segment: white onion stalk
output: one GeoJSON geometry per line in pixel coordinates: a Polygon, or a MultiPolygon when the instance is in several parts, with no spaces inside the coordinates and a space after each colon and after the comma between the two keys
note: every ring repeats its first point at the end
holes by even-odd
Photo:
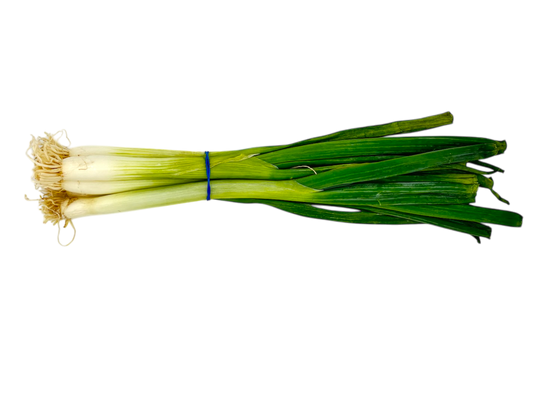
{"type": "MultiPolygon", "coordinates": [[[[206,173],[205,158],[197,157],[149,158],[91,155],[65,158],[62,163],[61,174],[64,180],[94,181],[99,180],[127,180],[180,179],[195,180],[206,179],[206,173]]],[[[256,158],[249,158],[245,156],[240,156],[229,158],[215,156],[210,158],[211,174],[212,179],[226,179],[230,178],[251,179],[267,179],[272,178],[274,174],[283,173],[271,164],[256,158]]],[[[292,170],[290,175],[299,177],[309,175],[310,171],[292,170]]]]}
{"type": "Polygon", "coordinates": [[[196,180],[182,179],[162,179],[158,180],[138,180],[116,181],[111,180],[107,181],[96,181],[62,180],[62,190],[66,191],[72,196],[88,196],[112,194],[133,190],[143,189],[158,186],[164,186],[180,184],[193,182],[196,180]]]}
{"type": "MultiPolygon", "coordinates": [[[[202,182],[192,183],[138,190],[97,197],[70,199],[66,198],[56,210],[56,214],[62,219],[69,220],[86,216],[116,213],[204,200],[206,199],[207,182],[202,182]]],[[[285,181],[221,180],[211,182],[211,199],[227,199],[251,198],[264,199],[276,199],[292,201],[311,201],[313,193],[318,193],[319,191],[306,187],[294,181],[285,181]]]]}

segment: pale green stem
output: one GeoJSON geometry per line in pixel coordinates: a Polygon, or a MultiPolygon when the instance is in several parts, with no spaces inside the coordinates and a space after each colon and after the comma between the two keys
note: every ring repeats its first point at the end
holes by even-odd
{"type": "MultiPolygon", "coordinates": [[[[206,199],[207,187],[207,182],[197,182],[178,185],[132,191],[91,198],[81,198],[72,202],[61,211],[68,220],[85,216],[114,213],[198,201],[206,199]]],[[[211,199],[234,199],[245,198],[272,199],[292,201],[311,201],[313,193],[319,192],[304,186],[294,181],[268,181],[246,180],[220,180],[211,182],[211,199]]]]}

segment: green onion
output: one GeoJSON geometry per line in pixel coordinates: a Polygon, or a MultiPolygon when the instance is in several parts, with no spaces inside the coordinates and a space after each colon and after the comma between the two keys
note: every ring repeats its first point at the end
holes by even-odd
{"type": "MultiPolygon", "coordinates": [[[[209,158],[211,199],[244,203],[260,203],[297,215],[332,221],[365,224],[428,224],[471,235],[477,239],[490,237],[491,229],[485,223],[518,227],[522,222],[522,217],[516,213],[473,206],[479,187],[489,189],[500,201],[509,203],[493,190],[494,180],[486,176],[503,170],[483,160],[504,153],[507,142],[475,137],[430,136],[418,137],[386,137],[393,135],[420,131],[453,123],[453,117],[449,112],[435,116],[368,127],[351,129],[286,145],[259,147],[233,151],[211,152],[209,158]],[[328,210],[321,206],[338,206],[341,210],[328,210]],[[489,169],[484,171],[471,165],[489,169]]],[[[29,157],[34,165],[34,182],[41,195],[39,202],[46,222],[58,223],[86,216],[121,212],[205,200],[208,187],[205,155],[201,152],[97,146],[67,147],[60,144],[55,135],[46,134],[31,141],[29,157]]]]}

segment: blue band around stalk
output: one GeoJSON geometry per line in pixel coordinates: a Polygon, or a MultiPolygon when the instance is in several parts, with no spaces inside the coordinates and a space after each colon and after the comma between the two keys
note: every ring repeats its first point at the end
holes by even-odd
{"type": "Polygon", "coordinates": [[[210,179],[210,175],[211,171],[210,170],[209,151],[206,151],[205,154],[206,171],[207,179],[207,200],[210,200],[211,194],[210,179]]]}

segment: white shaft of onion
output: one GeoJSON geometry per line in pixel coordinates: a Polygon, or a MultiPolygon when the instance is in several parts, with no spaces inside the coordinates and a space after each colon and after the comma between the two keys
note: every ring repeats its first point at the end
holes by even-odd
{"type": "Polygon", "coordinates": [[[69,192],[72,197],[79,195],[83,196],[90,195],[103,195],[141,189],[152,187],[173,185],[193,182],[196,180],[182,179],[160,179],[158,180],[139,180],[117,181],[113,180],[105,181],[62,181],[62,189],[69,192]]]}
{"type": "MultiPolygon", "coordinates": [[[[61,211],[65,218],[72,219],[85,216],[115,213],[196,201],[206,200],[207,182],[197,182],[178,185],[132,191],[91,198],[80,198],[65,206],[61,211]]],[[[211,182],[211,199],[247,198],[270,199],[297,201],[311,201],[313,193],[319,192],[304,186],[294,181],[219,180],[211,182]]]]}
{"type": "Polygon", "coordinates": [[[116,156],[139,157],[147,157],[151,158],[156,157],[203,157],[205,153],[201,152],[156,149],[134,148],[115,147],[105,146],[82,146],[70,148],[70,156],[82,156],[97,155],[116,156]]]}
{"type": "Polygon", "coordinates": [[[202,170],[201,174],[205,175],[205,162],[203,158],[197,157],[148,158],[95,155],[83,156],[68,157],[62,161],[62,176],[64,180],[75,181],[121,180],[136,179],[148,179],[156,174],[164,174],[165,177],[176,176],[191,171],[195,171],[202,170]]]}
{"type": "MultiPolygon", "coordinates": [[[[91,155],[70,157],[62,159],[61,172],[61,178],[66,181],[102,181],[115,180],[119,181],[134,180],[173,179],[206,180],[206,166],[204,157],[168,157],[150,158],[91,155]]],[[[278,171],[277,167],[258,158],[249,157],[245,155],[230,158],[216,157],[210,160],[212,179],[227,179],[231,178],[252,179],[272,179],[278,171]]],[[[293,169],[290,173],[292,177],[302,177],[312,173],[308,171],[293,169]]],[[[55,181],[60,178],[54,176],[55,181]]]]}

